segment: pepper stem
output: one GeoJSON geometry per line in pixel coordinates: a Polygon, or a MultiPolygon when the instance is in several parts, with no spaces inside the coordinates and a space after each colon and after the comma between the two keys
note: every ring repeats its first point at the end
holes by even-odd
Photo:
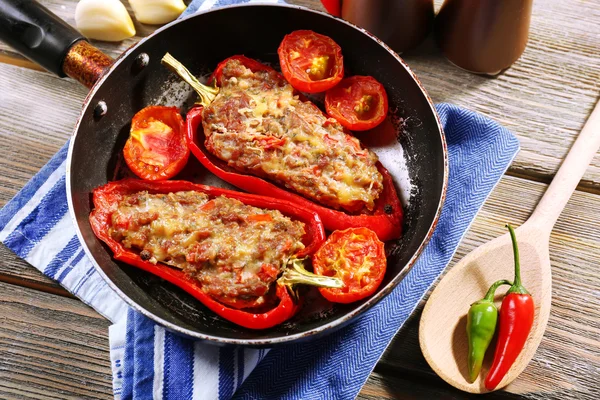
{"type": "Polygon", "coordinates": [[[504,285],[512,285],[511,281],[505,280],[499,280],[492,284],[485,296],[483,300],[491,302],[493,302],[496,290],[501,286],[504,285]]]}
{"type": "Polygon", "coordinates": [[[530,294],[521,283],[520,264],[519,250],[515,232],[513,228],[509,223],[505,226],[508,228],[511,238],[513,250],[514,257],[515,271],[515,276],[513,284],[506,294],[511,293],[530,294]]]}
{"type": "Polygon", "coordinates": [[[317,275],[306,270],[303,265],[304,259],[293,258],[288,262],[288,266],[277,282],[290,286],[297,284],[302,284],[319,287],[330,288],[339,288],[343,287],[343,283],[340,279],[326,276],[317,275]]]}
{"type": "Polygon", "coordinates": [[[205,107],[211,104],[219,92],[219,87],[212,87],[202,84],[186,67],[167,52],[160,62],[165,65],[174,72],[194,89],[200,98],[200,100],[196,103],[205,107]]]}

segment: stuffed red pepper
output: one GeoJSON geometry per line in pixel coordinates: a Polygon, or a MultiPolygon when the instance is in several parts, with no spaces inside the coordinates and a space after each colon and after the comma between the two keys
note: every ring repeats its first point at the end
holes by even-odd
{"type": "Polygon", "coordinates": [[[288,200],[318,213],[327,229],[340,230],[352,227],[364,227],[372,229],[382,241],[398,238],[401,233],[403,212],[390,175],[373,152],[365,148],[335,120],[328,117],[311,102],[302,100],[289,83],[276,70],[243,56],[234,56],[224,61],[216,68],[212,79],[218,87],[211,88],[201,84],[180,64],[168,54],[162,60],[194,87],[200,96],[202,106],[191,109],[186,117],[186,130],[189,149],[208,170],[222,179],[244,190],[254,193],[288,200]]]}
{"type": "Polygon", "coordinates": [[[317,214],[285,201],[211,187],[183,181],[167,181],[157,182],[128,179],[109,183],[95,190],[93,194],[94,209],[89,218],[95,235],[110,247],[116,259],[150,272],[184,289],[221,317],[247,328],[264,329],[279,324],[292,317],[299,307],[291,292],[291,285],[299,283],[330,287],[341,287],[341,282],[335,279],[313,275],[302,268],[302,258],[313,254],[324,241],[324,229],[317,214]]]}

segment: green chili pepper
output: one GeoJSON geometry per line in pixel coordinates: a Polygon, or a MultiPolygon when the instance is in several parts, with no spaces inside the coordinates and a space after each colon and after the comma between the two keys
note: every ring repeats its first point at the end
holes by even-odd
{"type": "Polygon", "coordinates": [[[502,285],[513,285],[508,280],[499,280],[491,286],[483,299],[472,304],[469,310],[467,318],[467,335],[469,346],[468,361],[468,365],[470,381],[474,382],[480,372],[485,353],[492,339],[495,332],[498,316],[498,310],[493,302],[496,290],[502,285]]]}

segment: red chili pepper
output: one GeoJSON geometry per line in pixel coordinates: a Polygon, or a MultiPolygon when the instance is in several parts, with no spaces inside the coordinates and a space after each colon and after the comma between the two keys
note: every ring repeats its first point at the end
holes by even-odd
{"type": "MultiPolygon", "coordinates": [[[[182,181],[145,181],[133,179],[126,179],[107,184],[94,190],[93,195],[94,209],[90,216],[90,223],[96,236],[110,247],[114,254],[114,258],[158,276],[174,284],[189,293],[218,315],[243,327],[254,329],[265,329],[281,323],[292,317],[298,309],[298,305],[292,298],[286,285],[297,283],[308,283],[294,276],[285,275],[277,282],[276,295],[279,300],[277,307],[263,313],[253,313],[228,307],[218,302],[204,292],[198,282],[181,271],[159,263],[155,264],[142,260],[140,256],[113,239],[109,234],[109,228],[111,224],[111,216],[124,196],[141,191],[152,193],[167,193],[181,191],[193,191],[205,193],[210,197],[223,196],[238,200],[245,204],[266,209],[279,210],[282,214],[304,223],[306,232],[303,241],[305,248],[294,256],[298,258],[312,255],[321,245],[325,239],[324,229],[318,215],[313,212],[301,208],[287,201],[248,194],[182,181]]],[[[309,272],[303,271],[305,277],[309,272]]]]}
{"type": "Polygon", "coordinates": [[[533,324],[535,311],[533,298],[521,283],[519,253],[515,233],[511,226],[507,225],[512,239],[515,264],[515,277],[514,282],[504,298],[500,310],[498,339],[493,362],[485,381],[485,388],[493,391],[503,379],[522,350],[525,344],[533,324]]]}

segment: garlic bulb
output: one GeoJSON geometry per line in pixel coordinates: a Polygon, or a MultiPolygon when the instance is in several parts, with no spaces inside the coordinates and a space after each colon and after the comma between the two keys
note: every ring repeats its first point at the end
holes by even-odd
{"type": "Polygon", "coordinates": [[[164,24],[174,20],[185,10],[186,6],[182,0],[128,0],[138,21],[145,24],[164,24]]]}
{"type": "Polygon", "coordinates": [[[120,41],[134,36],[136,32],[132,20],[123,4],[118,0],[82,0],[76,5],[75,18],[77,29],[85,36],[92,39],[107,41],[120,41]]]}

